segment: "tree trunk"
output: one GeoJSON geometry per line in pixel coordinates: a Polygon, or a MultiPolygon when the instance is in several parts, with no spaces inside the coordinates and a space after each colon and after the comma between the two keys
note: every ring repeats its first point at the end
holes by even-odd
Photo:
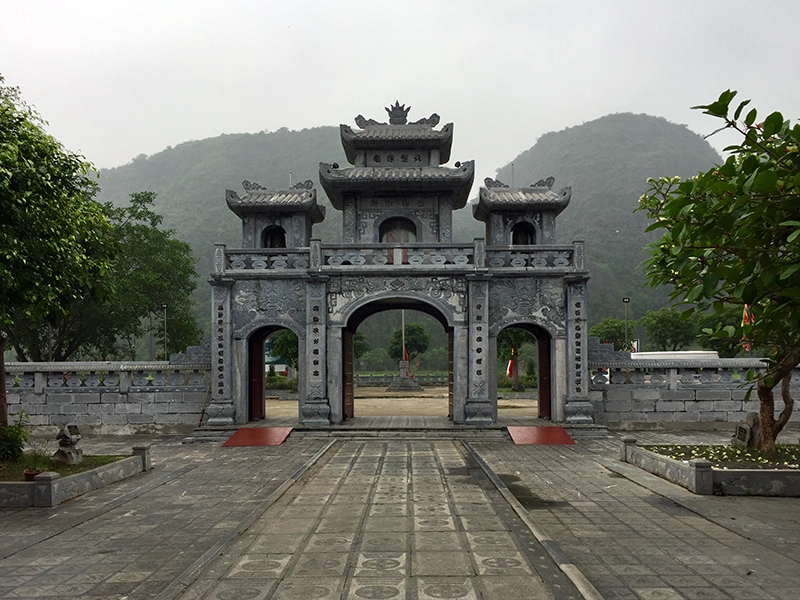
{"type": "Polygon", "coordinates": [[[762,378],[757,382],[757,390],[760,403],[759,420],[761,445],[760,450],[767,452],[774,451],[777,436],[788,422],[793,411],[794,402],[790,393],[790,387],[793,370],[800,362],[800,348],[790,352],[762,378]],[[781,385],[781,393],[784,403],[784,407],[778,418],[775,418],[774,405],[774,388],[779,381],[781,385]]]}
{"type": "Polygon", "coordinates": [[[519,352],[518,348],[512,348],[511,362],[512,364],[512,378],[511,389],[514,391],[523,391],[524,387],[520,384],[519,379],[519,352]]]}
{"type": "Polygon", "coordinates": [[[0,426],[8,426],[8,412],[6,390],[5,356],[4,358],[6,341],[5,334],[0,330],[0,426]]]}

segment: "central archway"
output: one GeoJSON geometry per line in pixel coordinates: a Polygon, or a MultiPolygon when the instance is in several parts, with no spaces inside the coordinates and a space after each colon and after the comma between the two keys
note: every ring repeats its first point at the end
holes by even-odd
{"type": "Polygon", "coordinates": [[[356,373],[354,355],[354,337],[360,325],[370,317],[382,312],[402,309],[421,312],[431,316],[442,325],[447,341],[447,374],[448,404],[447,417],[453,420],[454,392],[454,361],[453,357],[454,339],[454,330],[440,310],[425,302],[414,298],[392,297],[374,300],[361,306],[350,314],[342,331],[342,367],[341,414],[343,420],[351,419],[357,416],[355,402],[356,373]]]}

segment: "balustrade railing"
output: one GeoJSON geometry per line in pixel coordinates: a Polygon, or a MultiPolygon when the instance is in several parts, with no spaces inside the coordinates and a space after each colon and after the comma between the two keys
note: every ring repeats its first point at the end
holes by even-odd
{"type": "MultiPolygon", "coordinates": [[[[590,362],[589,366],[592,389],[602,390],[609,387],[622,386],[669,389],[726,388],[739,388],[748,386],[747,372],[751,370],[755,373],[763,373],[766,369],[765,363],[758,359],[718,359],[697,361],[685,360],[639,360],[604,362],[590,362]]],[[[795,370],[792,377],[792,387],[800,387],[800,370],[795,370]]]]}
{"type": "Polygon", "coordinates": [[[471,244],[432,243],[412,243],[399,245],[377,244],[323,244],[313,239],[309,248],[287,249],[226,249],[224,245],[218,245],[215,262],[215,273],[222,276],[225,272],[258,271],[276,272],[280,271],[323,270],[343,271],[376,268],[418,268],[466,271],[484,269],[502,270],[549,271],[561,272],[583,270],[583,245],[581,241],[570,245],[521,246],[486,246],[482,239],[477,239],[471,244]]]}
{"type": "Polygon", "coordinates": [[[10,391],[20,391],[29,390],[38,393],[122,392],[161,391],[201,391],[206,389],[210,365],[176,365],[168,363],[87,363],[6,363],[6,388],[10,391]]]}

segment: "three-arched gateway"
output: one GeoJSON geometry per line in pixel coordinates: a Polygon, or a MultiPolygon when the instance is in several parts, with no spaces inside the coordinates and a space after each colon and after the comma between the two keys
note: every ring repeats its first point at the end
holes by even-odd
{"type": "Polygon", "coordinates": [[[592,423],[586,355],[586,280],[582,242],[555,245],[555,218],[569,204],[571,189],[552,192],[552,177],[523,188],[511,188],[488,178],[473,209],[474,217],[486,223],[486,236],[469,244],[452,243],[452,212],[466,205],[475,173],[472,160],[442,167],[450,160],[453,124],[437,129],[438,115],[407,123],[408,109],[396,103],[389,111],[390,124],[356,117],[357,130],[341,125],[341,138],[350,167],[321,163],[320,182],[334,208],[343,212],[343,244],[324,244],[312,236],[312,225],[325,219],[311,180],[285,190],[268,190],[244,181],[245,197],[228,190],[226,203],[243,221],[242,249],[216,246],[212,286],[214,383],[208,425],[228,425],[263,416],[263,341],[271,332],[284,327],[296,332],[299,340],[299,421],[308,426],[330,426],[353,416],[352,336],[363,319],[384,309],[411,308],[434,315],[448,333],[450,361],[450,416],[455,424],[483,426],[497,421],[496,337],[505,327],[521,327],[534,335],[539,349],[540,415],[561,422],[592,423]]]}

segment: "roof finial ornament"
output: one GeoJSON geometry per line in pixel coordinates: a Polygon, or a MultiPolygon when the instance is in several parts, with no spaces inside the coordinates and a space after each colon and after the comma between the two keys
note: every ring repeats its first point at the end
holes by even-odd
{"type": "Polygon", "coordinates": [[[545,187],[551,189],[556,179],[552,176],[550,176],[545,179],[540,179],[535,183],[531,184],[530,188],[545,187]]]}
{"type": "Polygon", "coordinates": [[[410,105],[407,109],[404,105],[400,105],[398,100],[389,108],[385,108],[385,109],[389,115],[389,123],[392,125],[403,125],[407,124],[407,115],[411,108],[410,105]]]}

